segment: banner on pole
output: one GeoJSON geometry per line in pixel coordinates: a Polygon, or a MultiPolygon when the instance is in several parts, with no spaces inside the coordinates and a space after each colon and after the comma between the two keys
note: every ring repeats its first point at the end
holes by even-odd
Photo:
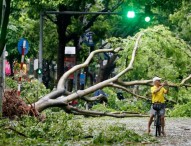
{"type": "MultiPolygon", "coordinates": [[[[64,58],[64,70],[65,72],[69,70],[74,66],[75,66],[76,62],[76,57],[74,56],[68,56],[64,58]]],[[[74,79],[74,74],[71,74],[69,77],[69,79],[74,79]]]]}

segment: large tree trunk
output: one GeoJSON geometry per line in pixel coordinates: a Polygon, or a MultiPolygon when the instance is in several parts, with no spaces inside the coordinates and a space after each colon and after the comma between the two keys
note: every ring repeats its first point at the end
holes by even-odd
{"type": "Polygon", "coordinates": [[[6,42],[6,38],[7,28],[9,20],[10,8],[10,4],[11,0],[6,0],[6,6],[7,7],[3,8],[4,7],[3,5],[3,1],[1,1],[0,17],[1,32],[0,37],[0,56],[2,53],[6,42]],[[1,14],[4,13],[4,15],[1,14]],[[4,12],[3,10],[4,8],[4,12]]]}
{"type": "MultiPolygon", "coordinates": [[[[64,63],[65,51],[65,47],[67,42],[66,35],[66,31],[68,26],[71,22],[71,15],[57,15],[57,28],[59,43],[58,51],[57,52],[58,56],[57,61],[57,80],[61,79],[60,78],[64,73],[64,63]]],[[[67,9],[64,5],[60,5],[59,10],[60,11],[66,11],[67,9]]]]}

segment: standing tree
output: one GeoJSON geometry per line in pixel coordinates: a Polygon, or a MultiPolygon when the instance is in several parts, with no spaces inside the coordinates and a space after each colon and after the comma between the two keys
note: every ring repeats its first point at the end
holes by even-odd
{"type": "Polygon", "coordinates": [[[190,8],[191,4],[187,1],[185,1],[180,9],[177,9],[179,10],[174,13],[174,14],[170,16],[171,24],[172,29],[174,29],[180,37],[184,39],[184,40],[189,42],[190,43],[191,27],[190,28],[191,19],[190,15],[191,7],[190,8]]]}
{"type": "Polygon", "coordinates": [[[11,0],[0,0],[0,112],[1,114],[1,109],[3,93],[4,92],[3,89],[4,84],[3,69],[3,58],[2,54],[6,43],[6,38],[7,28],[9,20],[10,8],[10,4],[11,0]]]}
{"type": "Polygon", "coordinates": [[[10,6],[11,0],[4,0],[6,1],[1,0],[0,3],[0,21],[1,25],[0,38],[0,55],[2,54],[4,47],[6,43],[6,37],[8,22],[9,22],[10,6]]]}

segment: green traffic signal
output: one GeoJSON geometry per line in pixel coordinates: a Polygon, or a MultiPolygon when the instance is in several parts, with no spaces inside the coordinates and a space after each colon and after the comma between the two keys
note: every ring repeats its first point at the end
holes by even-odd
{"type": "Polygon", "coordinates": [[[148,16],[146,18],[145,16],[145,21],[148,22],[152,19],[148,16]]]}
{"type": "Polygon", "coordinates": [[[42,73],[42,69],[40,67],[37,71],[37,72],[40,76],[42,73]]]}
{"type": "Polygon", "coordinates": [[[127,13],[127,17],[130,18],[134,18],[135,16],[135,12],[133,11],[128,11],[127,13]]]}

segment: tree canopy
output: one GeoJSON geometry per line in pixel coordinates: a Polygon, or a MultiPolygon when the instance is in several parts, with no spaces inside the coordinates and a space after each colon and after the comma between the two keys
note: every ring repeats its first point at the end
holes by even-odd
{"type": "Polygon", "coordinates": [[[176,31],[177,35],[185,40],[190,43],[191,27],[190,27],[191,22],[190,9],[191,11],[190,5],[191,5],[189,1],[184,1],[181,8],[176,11],[176,12],[171,15],[170,14],[170,19],[172,23],[172,26],[171,27],[176,31]]]}
{"type": "MultiPolygon", "coordinates": [[[[191,52],[190,47],[183,40],[179,38],[166,27],[162,25],[158,25],[150,28],[141,30],[139,33],[143,33],[143,37],[141,41],[137,55],[136,61],[134,65],[134,70],[127,74],[123,79],[129,80],[136,79],[136,80],[153,78],[151,77],[155,76],[160,76],[164,78],[173,82],[179,82],[183,78],[184,78],[188,75],[191,65],[190,66],[191,52]]],[[[134,43],[134,37],[128,37],[127,39],[115,38],[113,42],[115,46],[124,46],[124,51],[120,53],[119,58],[117,63],[119,66],[119,71],[125,68],[130,58],[131,49],[134,43]]],[[[109,40],[112,41],[112,39],[109,40]]]]}

